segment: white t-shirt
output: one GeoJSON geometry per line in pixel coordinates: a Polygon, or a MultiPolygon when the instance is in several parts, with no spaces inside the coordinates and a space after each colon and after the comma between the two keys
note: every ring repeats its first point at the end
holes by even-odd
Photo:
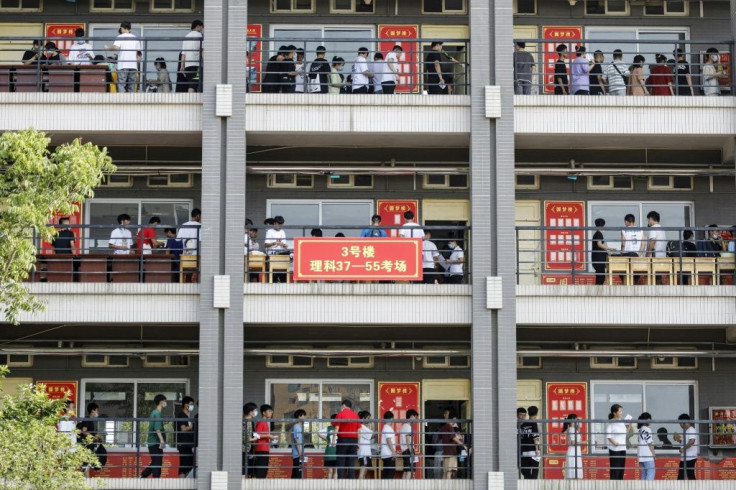
{"type": "Polygon", "coordinates": [[[654,459],[649,445],[653,442],[651,430],[648,426],[644,426],[639,429],[638,433],[637,446],[637,455],[639,462],[652,461],[654,459]]]}
{"type": "Polygon", "coordinates": [[[371,457],[371,448],[372,430],[368,427],[362,424],[359,429],[359,436],[358,457],[371,457]]]}
{"type": "Polygon", "coordinates": [[[295,70],[297,73],[294,80],[295,84],[294,88],[295,92],[304,93],[305,91],[305,86],[304,71],[306,68],[304,62],[295,62],[295,70]]]}
{"type": "Polygon", "coordinates": [[[284,242],[288,245],[285,247],[281,245],[276,245],[267,248],[267,254],[276,254],[283,251],[287,251],[289,244],[286,240],[286,235],[284,230],[276,230],[272,228],[266,231],[265,240],[266,245],[274,243],[280,241],[284,242]]]}
{"type": "Polygon", "coordinates": [[[616,451],[626,451],[626,440],[627,430],[625,424],[618,422],[608,423],[606,434],[606,439],[609,450],[616,451]],[[612,439],[617,443],[613,445],[609,439],[612,439]]]}
{"type": "Polygon", "coordinates": [[[425,269],[433,269],[435,264],[434,258],[440,256],[436,245],[430,240],[423,240],[423,263],[422,267],[425,269]]]}
{"type": "Polygon", "coordinates": [[[120,227],[112,230],[110,237],[109,244],[113,245],[117,247],[126,245],[127,249],[115,249],[113,254],[130,254],[131,252],[130,248],[133,242],[132,239],[132,234],[130,230],[120,227]]]}
{"type": "Polygon", "coordinates": [[[94,58],[94,54],[92,45],[87,42],[82,43],[76,43],[70,48],[69,53],[68,60],[69,64],[80,65],[91,65],[91,58],[94,58]],[[90,57],[86,56],[89,54],[90,57]]]}
{"type": "Polygon", "coordinates": [[[403,225],[402,229],[399,230],[399,236],[403,238],[424,238],[424,230],[416,223],[412,222],[408,222],[403,225]]]}
{"type": "Polygon", "coordinates": [[[381,438],[381,458],[390,458],[394,457],[392,450],[392,448],[395,449],[396,441],[395,432],[391,424],[384,424],[382,431],[381,438]]]}
{"type": "Polygon", "coordinates": [[[397,75],[388,67],[389,63],[392,63],[395,70],[399,70],[397,54],[393,50],[386,54],[385,60],[386,64],[382,79],[383,82],[392,82],[396,83],[397,79],[397,75]]]}
{"type": "Polygon", "coordinates": [[[252,240],[248,234],[246,232],[244,239],[245,251],[246,255],[248,253],[253,253],[255,252],[260,253],[259,250],[259,243],[256,241],[252,240]]]}
{"type": "Polygon", "coordinates": [[[130,33],[124,33],[119,35],[114,43],[119,49],[117,67],[118,70],[128,69],[137,70],[137,51],[141,51],[141,46],[139,41],[136,36],[130,33]]]}
{"type": "Polygon", "coordinates": [[[456,246],[450,256],[449,271],[451,275],[463,275],[463,263],[461,262],[457,263],[453,261],[464,259],[464,253],[461,247],[456,246]]]}
{"type": "Polygon", "coordinates": [[[184,253],[196,256],[198,247],[197,238],[201,243],[201,236],[200,231],[201,223],[194,221],[188,221],[183,224],[183,227],[178,230],[177,239],[182,240],[184,248],[184,253]]]}
{"type": "Polygon", "coordinates": [[[644,234],[642,230],[631,230],[633,231],[623,230],[624,242],[624,252],[634,252],[638,254],[640,253],[642,242],[644,238],[644,234]]]}
{"type": "Polygon", "coordinates": [[[370,64],[370,71],[375,74],[372,80],[376,91],[382,91],[383,89],[381,83],[385,80],[385,76],[388,69],[386,66],[385,62],[381,60],[377,60],[370,64]]]}
{"type": "Polygon", "coordinates": [[[58,433],[67,433],[71,440],[74,448],[76,447],[77,441],[77,435],[73,432],[76,428],[76,422],[69,420],[65,420],[63,419],[58,422],[58,433]]]}
{"type": "Polygon", "coordinates": [[[400,436],[400,442],[401,450],[404,451],[408,450],[413,447],[412,434],[412,427],[410,423],[406,422],[400,428],[399,434],[400,436]]]}
{"type": "Polygon", "coordinates": [[[352,90],[354,91],[363,87],[364,86],[368,85],[369,81],[368,77],[364,75],[364,72],[368,71],[368,65],[366,60],[367,59],[361,56],[357,56],[353,63],[352,72],[352,90]]]}
{"type": "Polygon", "coordinates": [[[182,52],[185,56],[184,67],[199,66],[200,60],[200,50],[201,50],[203,34],[198,31],[192,30],[186,35],[182,45],[182,52]]]}
{"type": "Polygon", "coordinates": [[[652,255],[654,257],[666,257],[667,241],[665,232],[661,229],[661,225],[658,223],[651,226],[647,236],[648,241],[655,240],[654,247],[652,255]]]}
{"type": "Polygon", "coordinates": [[[694,444],[686,449],[685,454],[687,461],[697,458],[699,451],[698,434],[695,428],[691,426],[685,430],[685,436],[684,445],[687,445],[691,439],[694,439],[694,444]]]}

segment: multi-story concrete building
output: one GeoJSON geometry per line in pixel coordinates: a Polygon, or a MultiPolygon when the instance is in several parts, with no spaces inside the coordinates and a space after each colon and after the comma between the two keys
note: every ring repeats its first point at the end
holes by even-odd
{"type": "MultiPolygon", "coordinates": [[[[735,294],[727,259],[703,285],[593,285],[588,247],[557,242],[544,227],[560,225],[582,229],[566,235],[589,243],[597,217],[607,219],[609,245],[617,241],[626,213],[643,226],[649,211],[659,211],[664,227],[734,226],[736,119],[732,73],[736,1],[431,0],[256,0],[232,2],[114,0],[81,2],[19,0],[0,4],[0,61],[13,66],[34,38],[53,38],[65,30],[57,24],[83,25],[98,55],[124,19],[144,42],[144,76],[154,76],[153,60],[163,56],[174,79],[182,39],[194,18],[205,21],[201,93],[145,93],[104,93],[2,92],[1,132],[32,127],[48,132],[54,145],[79,137],[107,148],[119,167],[80,212],[82,257],[104,251],[117,214],[128,213],[137,226],[158,215],[164,225],[181,226],[195,207],[202,210],[201,245],[195,283],[95,283],[79,272],[71,282],[34,282],[28,287],[48,304],[45,312],[24,317],[21,327],[1,325],[2,350],[13,370],[9,382],[76,381],[79,407],[96,400],[111,417],[145,417],[156,392],[179,401],[189,393],[199,401],[199,489],[216,488],[217,471],[227,472],[227,488],[240,488],[242,405],[249,401],[274,405],[276,418],[289,418],[295,409],[305,407],[310,418],[329,418],[346,396],[377,417],[385,406],[381,388],[404,382],[418,390],[412,402],[422,418],[436,419],[448,405],[473,424],[473,480],[451,482],[459,488],[517,488],[515,404],[540,406],[542,418],[560,416],[554,387],[583,387],[578,399],[589,419],[605,419],[611,403],[624,403],[633,416],[645,410],[664,420],[686,411],[699,420],[710,418],[709,408],[735,405],[736,392],[726,381],[735,370],[735,294]],[[284,215],[289,238],[308,235],[312,227],[356,237],[373,216],[393,205],[412,207],[442,249],[450,235],[461,240],[466,260],[463,284],[320,282],[274,283],[251,281],[243,246],[246,217],[258,225],[267,217],[284,215]],[[560,43],[603,51],[608,62],[614,49],[622,49],[627,66],[639,52],[653,63],[655,53],[686,52],[695,97],[553,97],[555,48],[560,43]],[[384,54],[397,42],[404,47],[404,76],[395,95],[262,93],[266,61],[283,45],[303,46],[310,62],[319,44],[351,63],[361,45],[384,54]],[[423,59],[434,40],[446,40],[441,71],[454,77],[453,95],[420,95],[427,89],[423,59]],[[514,95],[513,40],[524,40],[535,61],[531,95],[514,95]],[[722,97],[702,97],[704,54],[709,47],[719,49],[722,97]]],[[[701,457],[712,462],[734,454],[709,445],[703,435],[701,457]]],[[[667,240],[681,237],[673,228],[667,240]]]]}

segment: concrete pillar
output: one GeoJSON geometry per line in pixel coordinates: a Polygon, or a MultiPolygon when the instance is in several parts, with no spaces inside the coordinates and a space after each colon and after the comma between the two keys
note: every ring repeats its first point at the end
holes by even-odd
{"type": "Polygon", "coordinates": [[[227,488],[241,488],[241,432],[243,388],[243,238],[245,215],[245,63],[247,20],[247,0],[205,0],[202,132],[202,232],[200,293],[200,379],[199,400],[201,412],[198,439],[199,489],[210,490],[212,472],[219,471],[227,472],[227,488]],[[214,276],[229,276],[229,308],[213,308],[214,276]],[[216,87],[220,84],[230,85],[232,90],[232,116],[216,116],[216,87]]]}
{"type": "Polygon", "coordinates": [[[473,305],[472,350],[474,489],[485,490],[489,488],[488,472],[503,472],[504,489],[517,489],[515,408],[516,402],[516,331],[515,323],[514,190],[513,89],[512,76],[512,0],[470,0],[471,62],[471,142],[470,147],[472,226],[472,269],[473,305]],[[501,87],[501,117],[497,119],[486,118],[484,86],[497,85],[501,87]],[[487,303],[487,277],[502,277],[502,308],[490,310],[487,303]]]}

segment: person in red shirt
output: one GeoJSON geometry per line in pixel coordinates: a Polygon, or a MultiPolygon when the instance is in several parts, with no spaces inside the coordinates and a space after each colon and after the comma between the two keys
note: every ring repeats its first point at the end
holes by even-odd
{"type": "Polygon", "coordinates": [[[273,415],[273,408],[269,405],[265,404],[259,407],[263,418],[256,423],[253,436],[257,439],[253,446],[254,456],[254,472],[256,478],[263,479],[267,477],[268,472],[270,447],[271,441],[275,436],[271,434],[271,429],[270,420],[273,415]]]}
{"type": "Polygon", "coordinates": [[[674,81],[672,73],[670,69],[666,64],[667,60],[666,56],[657,53],[656,57],[657,65],[650,69],[651,96],[674,96],[673,81],[674,81]]]}
{"type": "MultiPolygon", "coordinates": [[[[156,239],[156,229],[151,227],[146,227],[139,231],[137,235],[137,246],[139,253],[150,254],[150,249],[162,247],[164,244],[156,239]]],[[[159,217],[150,217],[149,224],[155,226],[160,225],[161,221],[159,217]]]]}
{"type": "Polygon", "coordinates": [[[340,411],[332,424],[337,429],[337,470],[339,479],[355,479],[355,462],[357,458],[358,440],[358,433],[360,426],[360,419],[357,413],[352,410],[352,401],[345,399],[342,402],[340,411]]]}

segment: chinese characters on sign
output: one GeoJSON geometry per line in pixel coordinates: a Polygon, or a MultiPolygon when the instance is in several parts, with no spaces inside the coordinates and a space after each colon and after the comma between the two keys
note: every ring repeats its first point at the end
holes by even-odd
{"type": "MultiPolygon", "coordinates": [[[[545,258],[546,270],[586,270],[585,249],[585,230],[559,229],[557,230],[545,230],[545,258]]],[[[545,227],[566,227],[575,228],[584,226],[585,220],[584,201],[545,201],[545,227]]]]}
{"type": "MultiPolygon", "coordinates": [[[[384,412],[391,411],[396,419],[406,419],[406,412],[411,409],[415,410],[421,415],[419,406],[420,402],[420,382],[378,382],[378,413],[376,418],[383,418],[384,412]]],[[[412,424],[414,437],[413,441],[415,446],[415,454],[420,454],[421,436],[420,424],[412,424]]],[[[394,428],[397,434],[399,434],[399,430],[403,422],[397,422],[394,428]]],[[[421,478],[421,470],[418,468],[414,478],[421,478]]],[[[379,429],[379,434],[381,433],[383,425],[381,423],[379,429]]],[[[417,464],[416,467],[421,468],[424,464],[417,464]]],[[[401,447],[402,452],[408,448],[401,447]]]]}
{"type": "MultiPolygon", "coordinates": [[[[546,418],[560,420],[550,424],[547,436],[547,452],[551,454],[567,453],[567,436],[561,432],[565,418],[570,414],[575,413],[579,419],[588,419],[587,394],[587,383],[563,383],[547,382],[546,387],[547,397],[546,418]]],[[[587,442],[586,427],[582,423],[579,429],[582,442],[587,442]]],[[[587,453],[587,446],[582,446],[583,454],[587,453]]]]}
{"type": "Polygon", "coordinates": [[[570,43],[570,41],[578,41],[582,39],[582,27],[578,26],[546,26],[542,28],[542,38],[552,40],[544,43],[544,63],[543,67],[544,75],[544,92],[549,93],[554,92],[554,75],[555,63],[558,58],[556,50],[557,45],[562,44],[567,44],[568,48],[568,52],[574,52],[574,47],[580,43],[570,43]]]}
{"type": "Polygon", "coordinates": [[[398,93],[408,93],[418,91],[419,49],[418,43],[409,41],[415,41],[418,37],[418,25],[379,25],[379,39],[389,39],[389,41],[379,41],[378,50],[382,53],[385,58],[388,53],[392,51],[395,45],[400,45],[404,51],[398,56],[398,78],[395,91],[398,93]]]}
{"type": "Polygon", "coordinates": [[[262,55],[262,42],[260,39],[262,35],[262,24],[249,24],[247,28],[247,83],[249,92],[261,92],[260,79],[262,55]]]}
{"type": "Polygon", "coordinates": [[[736,447],[736,407],[710,407],[710,419],[714,421],[711,425],[711,434],[710,447],[736,447]]]}
{"type": "MultiPolygon", "coordinates": [[[[418,208],[418,200],[377,200],[377,213],[381,218],[383,226],[400,226],[405,223],[404,214],[407,211],[412,211],[415,217],[415,221],[419,223],[418,208]]],[[[388,235],[392,237],[397,237],[399,230],[394,229],[390,230],[386,230],[388,235]]]]}
{"type": "Polygon", "coordinates": [[[72,401],[76,404],[77,400],[77,381],[37,381],[36,384],[41,384],[45,385],[45,390],[50,400],[64,399],[68,399],[72,401]]]}
{"type": "Polygon", "coordinates": [[[47,43],[49,41],[54,42],[60,51],[65,57],[69,57],[69,51],[75,42],[76,32],[77,28],[85,28],[85,23],[70,23],[68,24],[46,24],[46,34],[45,35],[47,43]],[[60,38],[69,38],[67,39],[58,39],[60,38]]]}
{"type": "Polygon", "coordinates": [[[421,260],[422,246],[422,239],[388,238],[294,238],[294,280],[420,280],[422,276],[421,260]]]}

